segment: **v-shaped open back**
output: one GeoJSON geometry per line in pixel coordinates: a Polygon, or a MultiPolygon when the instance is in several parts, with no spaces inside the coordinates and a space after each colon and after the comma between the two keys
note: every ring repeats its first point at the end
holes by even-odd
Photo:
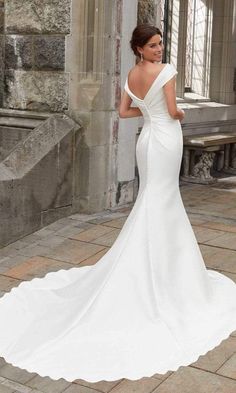
{"type": "Polygon", "coordinates": [[[126,82],[126,86],[127,86],[130,93],[136,98],[141,101],[144,101],[147,96],[151,90],[152,89],[159,78],[159,77],[166,68],[168,67],[169,63],[166,63],[165,65],[154,79],[147,91],[144,97],[145,98],[141,98],[137,96],[131,91],[129,87],[128,76],[127,77],[126,82]]]}
{"type": "Polygon", "coordinates": [[[146,119],[149,123],[150,118],[159,116],[163,116],[164,113],[166,117],[170,117],[167,106],[166,99],[164,92],[162,88],[165,83],[178,73],[175,67],[171,63],[167,63],[161,70],[156,77],[150,86],[146,94],[143,99],[137,96],[130,90],[128,82],[128,78],[127,76],[124,88],[127,92],[131,98],[134,103],[139,107],[143,114],[144,122],[146,119]]]}

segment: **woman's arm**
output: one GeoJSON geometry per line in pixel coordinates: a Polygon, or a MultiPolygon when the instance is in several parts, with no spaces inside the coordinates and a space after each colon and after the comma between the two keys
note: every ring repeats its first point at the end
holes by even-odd
{"type": "Polygon", "coordinates": [[[172,118],[181,120],[184,118],[185,112],[177,107],[176,98],[176,78],[174,77],[164,84],[163,88],[166,100],[168,111],[170,115],[172,118]]]}
{"type": "Polygon", "coordinates": [[[133,117],[144,116],[138,107],[131,107],[132,100],[126,91],[124,90],[122,95],[121,100],[119,107],[119,116],[122,118],[129,118],[133,117]]]}

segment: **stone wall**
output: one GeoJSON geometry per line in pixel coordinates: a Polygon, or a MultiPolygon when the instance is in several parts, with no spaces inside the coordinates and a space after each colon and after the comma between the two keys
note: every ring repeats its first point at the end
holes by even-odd
{"type": "Polygon", "coordinates": [[[3,63],[4,91],[2,87],[2,107],[6,109],[32,111],[44,113],[63,112],[82,125],[80,143],[78,147],[78,159],[76,163],[78,170],[78,178],[75,187],[74,201],[78,211],[90,213],[114,206],[119,202],[119,184],[117,172],[118,168],[118,130],[119,118],[118,111],[120,91],[121,37],[122,7],[123,0],[6,0],[4,6],[4,28],[2,32],[3,63]]]}
{"type": "MultiPolygon", "coordinates": [[[[68,108],[68,75],[65,71],[65,37],[70,31],[70,0],[54,0],[49,2],[48,0],[5,0],[5,8],[0,8],[0,21],[3,21],[4,14],[4,28],[0,25],[1,31],[0,50],[4,50],[3,59],[5,65],[4,70],[2,63],[0,66],[1,74],[4,74],[4,92],[1,87],[2,107],[7,108],[42,111],[59,112],[68,108]]],[[[4,4],[0,1],[0,6],[4,4]]]]}
{"type": "Polygon", "coordinates": [[[4,81],[4,77],[3,73],[4,67],[4,0],[0,0],[0,107],[2,107],[3,103],[3,97],[4,81]]]}
{"type": "MultiPolygon", "coordinates": [[[[44,115],[37,116],[36,112],[30,111],[28,120],[34,121],[30,116],[42,117],[38,125],[33,129],[21,136],[21,140],[16,145],[0,163],[0,248],[55,221],[60,218],[71,214],[77,211],[74,205],[74,195],[76,184],[78,180],[78,147],[81,136],[78,124],[64,114],[50,114],[48,118],[44,120],[44,115]]],[[[6,118],[8,114],[6,110],[2,109],[0,115],[6,118]]],[[[15,116],[23,116],[22,111],[15,111],[15,116]]],[[[12,126],[8,131],[14,132],[12,126]]]]}

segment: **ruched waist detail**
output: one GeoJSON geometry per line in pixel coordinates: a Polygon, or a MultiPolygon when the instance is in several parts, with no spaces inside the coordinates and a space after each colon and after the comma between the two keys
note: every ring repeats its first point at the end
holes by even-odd
{"type": "Polygon", "coordinates": [[[149,112],[150,113],[146,114],[143,116],[144,120],[144,125],[148,125],[152,123],[153,122],[164,121],[168,121],[168,120],[172,122],[176,121],[176,119],[174,119],[170,116],[169,112],[165,112],[157,113],[153,114],[149,112]]]}

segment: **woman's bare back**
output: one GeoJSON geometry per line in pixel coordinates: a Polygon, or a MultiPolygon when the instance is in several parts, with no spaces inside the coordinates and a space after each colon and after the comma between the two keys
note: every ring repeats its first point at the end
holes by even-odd
{"type": "Polygon", "coordinates": [[[159,74],[166,65],[165,63],[158,64],[156,63],[151,63],[144,66],[138,64],[133,67],[129,72],[128,77],[128,84],[130,89],[135,96],[143,100],[150,88],[153,83],[159,74]]]}

